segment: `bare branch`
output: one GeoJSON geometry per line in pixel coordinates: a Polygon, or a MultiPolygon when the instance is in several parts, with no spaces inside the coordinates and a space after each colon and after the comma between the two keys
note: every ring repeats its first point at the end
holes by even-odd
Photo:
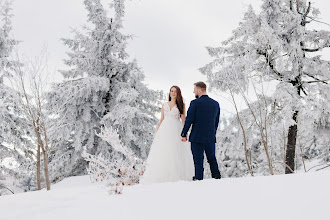
{"type": "Polygon", "coordinates": [[[301,86],[300,87],[301,91],[307,96],[308,95],[304,88],[301,86]]]}
{"type": "Polygon", "coordinates": [[[2,187],[8,190],[9,191],[13,194],[15,193],[3,184],[1,184],[0,187],[2,187]]]}
{"type": "Polygon", "coordinates": [[[307,172],[306,169],[304,155],[302,148],[302,146],[299,140],[298,139],[299,143],[299,147],[300,149],[302,162],[304,167],[304,171],[307,172]]]}
{"type": "Polygon", "coordinates": [[[300,1],[296,0],[296,9],[299,14],[301,14],[301,12],[299,10],[299,2],[300,1]]]}
{"type": "Polygon", "coordinates": [[[312,21],[313,21],[324,24],[330,26],[330,24],[329,24],[325,22],[320,21],[312,17],[308,16],[306,17],[312,20],[307,22],[310,23],[312,21]]]}
{"type": "Polygon", "coordinates": [[[308,5],[308,7],[304,15],[303,14],[303,19],[301,23],[303,27],[304,25],[305,27],[306,23],[310,23],[307,21],[306,20],[308,14],[309,14],[311,7],[311,2],[309,2],[308,5]]]}
{"type": "Polygon", "coordinates": [[[330,47],[330,45],[325,45],[325,46],[317,48],[309,49],[311,48],[302,48],[303,51],[308,52],[317,52],[327,47],[330,47]]]}
{"type": "Polygon", "coordinates": [[[244,147],[245,157],[246,163],[251,175],[254,176],[253,172],[251,168],[250,163],[248,159],[247,150],[247,142],[246,137],[245,130],[243,126],[242,122],[240,118],[238,110],[234,96],[230,88],[229,89],[230,93],[233,101],[236,112],[236,116],[242,130],[244,143],[244,147]]]}
{"type": "Polygon", "coordinates": [[[304,74],[314,79],[315,79],[315,81],[305,82],[303,83],[310,83],[317,82],[321,82],[325,84],[329,84],[325,81],[330,81],[328,80],[321,80],[316,77],[305,72],[304,73],[304,74]]]}
{"type": "Polygon", "coordinates": [[[306,48],[302,48],[303,51],[308,52],[316,52],[322,49],[324,48],[318,48],[312,49],[306,48]]]}
{"type": "Polygon", "coordinates": [[[305,83],[323,83],[328,84],[327,81],[330,81],[330,79],[326,80],[320,80],[308,81],[302,82],[305,83]]]}
{"type": "MultiPolygon", "coordinates": [[[[312,169],[316,167],[322,166],[326,164],[320,164],[318,165],[313,166],[306,171],[308,172],[312,169]]],[[[329,163],[328,165],[330,165],[329,163]]],[[[325,166],[324,168],[326,168],[325,166]]],[[[321,169],[322,169],[322,168],[321,167],[321,169]]]]}
{"type": "Polygon", "coordinates": [[[330,164],[328,164],[328,165],[322,168],[317,169],[316,171],[318,171],[324,169],[328,167],[330,167],[330,164]]]}

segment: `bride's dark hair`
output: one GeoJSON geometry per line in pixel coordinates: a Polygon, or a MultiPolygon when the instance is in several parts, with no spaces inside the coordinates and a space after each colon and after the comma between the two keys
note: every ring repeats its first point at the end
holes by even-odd
{"type": "MultiPolygon", "coordinates": [[[[184,106],[183,100],[180,88],[179,87],[174,85],[174,87],[173,85],[170,89],[170,92],[173,87],[174,88],[176,89],[177,96],[176,103],[179,110],[180,114],[183,114],[183,110],[184,106]]],[[[169,94],[169,101],[171,101],[170,93],[169,94]]]]}

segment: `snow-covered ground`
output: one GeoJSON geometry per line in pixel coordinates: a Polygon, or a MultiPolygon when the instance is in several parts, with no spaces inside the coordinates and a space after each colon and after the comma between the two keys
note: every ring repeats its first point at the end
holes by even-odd
{"type": "Polygon", "coordinates": [[[330,220],[329,202],[330,196],[330,170],[310,173],[303,173],[291,175],[283,175],[263,177],[229,178],[218,180],[207,180],[196,182],[183,182],[148,185],[138,185],[125,188],[123,195],[109,195],[101,185],[91,183],[88,176],[74,177],[68,178],[57,184],[53,185],[51,191],[44,191],[32,192],[0,197],[0,220],[7,220],[76,220],[124,219],[131,220],[140,220],[178,219],[182,220],[201,219],[232,219],[295,220],[310,220],[314,219],[321,220],[330,220]]]}

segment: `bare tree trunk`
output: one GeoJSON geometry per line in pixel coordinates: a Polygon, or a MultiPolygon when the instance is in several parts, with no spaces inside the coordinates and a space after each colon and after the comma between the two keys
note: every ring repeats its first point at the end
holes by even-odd
{"type": "MultiPolygon", "coordinates": [[[[295,111],[292,117],[293,121],[294,119],[295,124],[289,127],[288,134],[288,140],[286,152],[286,160],[285,162],[287,166],[284,173],[288,174],[292,173],[295,169],[295,155],[297,136],[298,127],[297,123],[297,119],[298,111],[295,111]]],[[[294,79],[296,80],[291,81],[291,84],[297,88],[298,95],[300,96],[302,91],[306,96],[307,94],[302,86],[303,84],[301,78],[303,71],[303,63],[301,59],[299,63],[298,69],[300,74],[294,79]]],[[[302,15],[302,20],[300,24],[304,27],[307,23],[309,23],[306,19],[311,9],[311,2],[308,2],[308,7],[303,13],[301,9],[300,11],[299,0],[296,0],[296,9],[299,14],[302,15]]],[[[302,51],[305,52],[303,51],[316,52],[314,51],[308,50],[305,48],[305,44],[304,42],[300,42],[300,46],[302,51]]],[[[293,10],[293,1],[290,1],[290,10],[293,10]]],[[[328,84],[324,81],[321,81],[317,79],[318,82],[322,82],[328,84]]],[[[302,58],[305,58],[305,54],[304,52],[302,58]]]]}
{"type": "Polygon", "coordinates": [[[35,132],[37,137],[38,143],[38,147],[39,145],[41,149],[43,154],[44,167],[44,171],[45,175],[46,183],[47,190],[50,190],[49,171],[48,173],[48,154],[46,149],[45,148],[43,141],[41,137],[41,131],[39,123],[40,123],[38,119],[37,124],[38,127],[35,130],[35,132]]]}
{"type": "Polygon", "coordinates": [[[286,166],[286,146],[287,148],[286,143],[286,138],[285,131],[283,131],[283,162],[286,166]]]}
{"type": "Polygon", "coordinates": [[[41,165],[40,156],[41,158],[40,151],[41,151],[39,143],[38,143],[37,158],[37,186],[38,190],[41,190],[41,181],[40,177],[41,165]]]}
{"type": "Polygon", "coordinates": [[[44,134],[44,138],[45,144],[43,155],[44,153],[44,167],[45,175],[47,190],[50,190],[50,182],[49,178],[48,163],[48,152],[49,150],[48,141],[46,129],[44,124],[43,122],[42,126],[44,134]]]}
{"type": "Polygon", "coordinates": [[[44,171],[45,175],[46,183],[47,190],[50,190],[50,182],[49,178],[48,163],[48,152],[46,151],[43,152],[44,160],[44,171]]]}
{"type": "Polygon", "coordinates": [[[298,111],[295,111],[295,112],[292,119],[295,121],[295,124],[289,127],[288,136],[288,140],[286,152],[286,162],[285,162],[288,167],[286,167],[285,172],[285,174],[288,174],[293,173],[291,172],[295,170],[295,150],[296,146],[297,128],[297,119],[298,111]],[[290,169],[288,168],[289,166],[290,168],[290,169]]]}
{"type": "Polygon", "coordinates": [[[307,172],[306,169],[305,161],[304,157],[305,157],[303,153],[302,147],[299,141],[299,144],[301,155],[302,162],[304,167],[304,171],[307,172]]]}

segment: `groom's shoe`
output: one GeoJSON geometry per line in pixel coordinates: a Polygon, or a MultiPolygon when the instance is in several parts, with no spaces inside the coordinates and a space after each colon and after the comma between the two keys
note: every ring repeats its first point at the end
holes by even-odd
{"type": "Polygon", "coordinates": [[[221,175],[216,175],[218,176],[212,176],[212,178],[217,179],[221,179],[221,175]]]}
{"type": "Polygon", "coordinates": [[[217,172],[215,172],[211,173],[211,175],[213,179],[221,179],[221,175],[219,171],[217,172]]]}
{"type": "Polygon", "coordinates": [[[202,179],[198,179],[194,176],[192,179],[194,181],[198,181],[202,179]]]}

